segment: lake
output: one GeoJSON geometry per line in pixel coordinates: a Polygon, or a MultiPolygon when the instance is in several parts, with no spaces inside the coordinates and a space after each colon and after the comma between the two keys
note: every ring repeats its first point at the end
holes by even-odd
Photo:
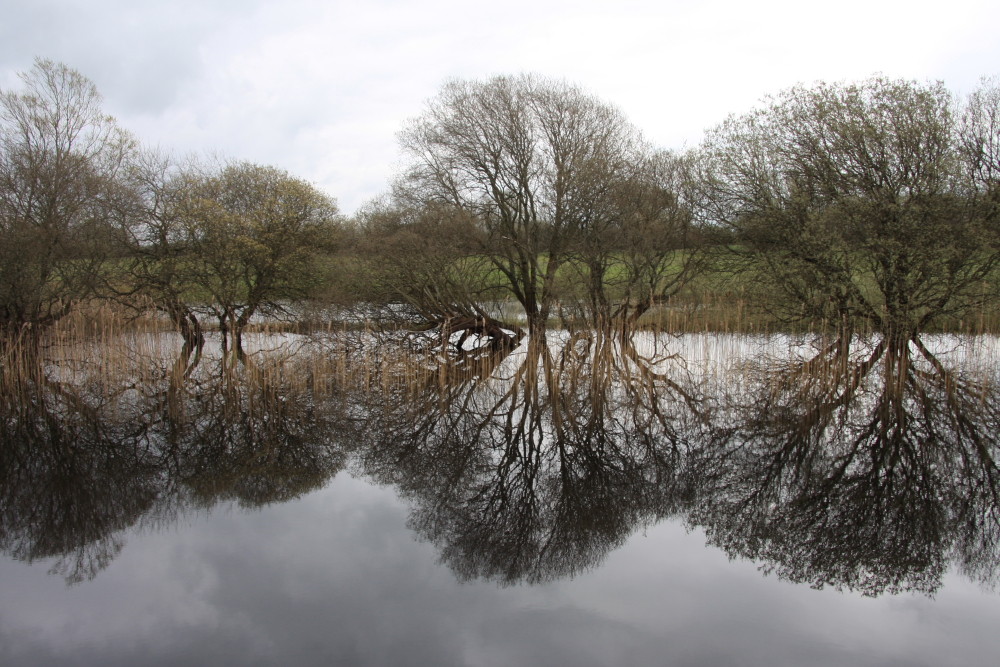
{"type": "Polygon", "coordinates": [[[812,337],[636,334],[628,339],[585,332],[551,332],[546,341],[525,340],[512,352],[464,340],[464,352],[428,337],[375,337],[372,333],[249,337],[246,359],[227,356],[211,343],[199,354],[168,334],[54,346],[28,364],[5,360],[0,494],[0,663],[14,665],[253,664],[452,665],[994,665],[1000,650],[1000,598],[994,589],[1000,557],[1000,473],[996,465],[1000,414],[998,339],[927,336],[911,341],[812,337]]]}

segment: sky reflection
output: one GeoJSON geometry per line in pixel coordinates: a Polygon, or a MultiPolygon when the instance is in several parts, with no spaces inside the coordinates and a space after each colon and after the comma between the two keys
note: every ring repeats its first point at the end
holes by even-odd
{"type": "MultiPolygon", "coordinates": [[[[7,425],[1,535],[7,557],[0,562],[0,665],[240,664],[550,665],[992,665],[999,650],[1000,596],[980,587],[995,567],[990,476],[996,404],[989,395],[960,390],[963,382],[990,382],[988,374],[951,375],[933,364],[934,353],[885,355],[870,346],[813,347],[766,375],[735,381],[725,374],[666,374],[680,359],[636,347],[602,348],[599,339],[566,347],[471,361],[459,368],[406,367],[397,378],[390,358],[377,360],[387,377],[357,405],[337,382],[319,392],[319,378],[287,385],[259,359],[235,376],[214,370],[184,389],[173,382],[136,400],[101,399],[114,418],[105,420],[67,386],[43,383],[47,418],[75,405],[74,416],[50,445],[19,440],[36,425],[24,403],[5,403],[15,416],[7,425]],[[835,477],[890,502],[915,490],[944,517],[981,516],[983,524],[935,529],[926,545],[856,550],[849,537],[854,496],[837,491],[835,477]],[[893,583],[896,555],[927,552],[947,570],[955,556],[985,569],[967,576],[923,572],[907,560],[901,585],[893,583]],[[814,383],[802,376],[802,361],[821,359],[838,371],[814,383]],[[79,552],[92,569],[60,566],[60,549],[79,552]],[[829,503],[829,524],[794,510],[829,503]],[[834,551],[849,557],[843,572],[827,558],[834,551]],[[893,368],[906,368],[905,382],[892,385],[893,368]],[[822,547],[828,535],[839,536],[836,550],[822,547]],[[521,424],[521,435],[507,438],[504,429],[521,424]]],[[[700,366],[698,340],[686,339],[683,370],[700,366]]],[[[900,521],[880,538],[910,535],[900,521]]],[[[760,346],[750,355],[766,366],[760,346]]]]}
{"type": "Polygon", "coordinates": [[[1000,618],[1000,599],[952,576],[936,599],[909,594],[872,599],[831,590],[818,591],[762,576],[752,562],[729,560],[722,551],[704,547],[704,535],[667,521],[633,537],[596,571],[543,585],[501,588],[486,582],[459,583],[428,543],[416,542],[406,524],[408,509],[392,492],[341,473],[328,487],[292,502],[255,510],[221,509],[185,520],[171,529],[130,536],[128,547],[97,579],[67,589],[61,578],[47,575],[44,562],[32,566],[5,561],[0,566],[4,592],[0,605],[0,660],[5,664],[215,664],[502,665],[517,664],[824,665],[859,664],[992,665],[1000,645],[994,629],[1000,618]]]}

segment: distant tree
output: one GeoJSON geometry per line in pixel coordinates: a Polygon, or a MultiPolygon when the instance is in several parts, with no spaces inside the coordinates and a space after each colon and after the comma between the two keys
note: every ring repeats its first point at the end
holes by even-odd
{"type": "Polygon", "coordinates": [[[381,316],[416,330],[438,331],[446,341],[456,333],[484,335],[494,347],[512,348],[523,334],[519,326],[504,321],[502,306],[507,292],[505,279],[482,253],[484,233],[468,213],[454,206],[414,201],[398,187],[391,197],[380,198],[368,204],[359,214],[362,241],[358,248],[364,267],[360,274],[365,284],[361,289],[370,305],[390,305],[381,316]]]}
{"type": "Polygon", "coordinates": [[[970,152],[959,147],[955,101],[943,85],[876,78],[861,83],[794,87],[771,99],[765,107],[729,119],[709,133],[704,147],[702,213],[709,224],[730,232],[734,250],[743,255],[769,293],[780,295],[785,316],[872,327],[892,336],[910,337],[941,316],[963,312],[982,292],[982,284],[1000,259],[996,230],[969,176],[970,152]]]}
{"type": "Polygon", "coordinates": [[[595,225],[609,210],[615,182],[627,176],[643,150],[638,133],[616,109],[567,84],[526,75],[497,77],[484,81],[455,81],[446,85],[424,112],[401,132],[401,145],[413,160],[407,175],[410,190],[425,203],[458,208],[483,231],[481,252],[504,278],[511,293],[524,308],[531,332],[543,330],[557,296],[557,278],[575,239],[595,225]]]}
{"type": "Polygon", "coordinates": [[[471,314],[476,306],[477,279],[463,270],[463,260],[474,255],[479,244],[474,237],[477,228],[459,210],[452,207],[418,206],[414,207],[396,199],[378,199],[365,206],[358,215],[364,238],[359,248],[366,265],[364,273],[368,296],[375,303],[406,303],[417,314],[428,321],[461,314],[471,314]]]}
{"type": "Polygon", "coordinates": [[[135,148],[134,140],[100,109],[101,98],[93,83],[71,68],[48,60],[37,60],[31,70],[21,75],[24,87],[21,91],[0,91],[0,327],[8,331],[37,331],[65,316],[74,304],[93,295],[100,282],[100,271],[111,248],[111,221],[125,214],[125,203],[131,198],[118,179],[135,148]]]}
{"type": "Polygon", "coordinates": [[[982,207],[982,214],[996,225],[1000,216],[1000,76],[989,79],[984,79],[981,86],[970,95],[964,107],[960,123],[960,137],[962,156],[972,183],[971,192],[982,207]]]}
{"type": "MultiPolygon", "coordinates": [[[[615,179],[610,185],[606,211],[600,216],[594,216],[593,221],[573,243],[569,254],[568,291],[584,295],[584,309],[597,327],[609,325],[627,331],[633,329],[639,318],[657,304],[664,303],[699,271],[701,260],[688,189],[687,158],[663,151],[642,158],[632,165],[631,173],[615,179]]],[[[564,292],[561,296],[566,303],[570,294],[564,292]]]]}

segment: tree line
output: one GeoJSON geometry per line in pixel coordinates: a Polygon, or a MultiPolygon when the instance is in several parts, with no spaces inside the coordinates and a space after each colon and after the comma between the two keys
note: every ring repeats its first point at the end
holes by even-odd
{"type": "Polygon", "coordinates": [[[350,217],[340,214],[334,199],[302,179],[265,164],[176,159],[147,149],[101,109],[101,98],[92,81],[65,65],[38,59],[15,91],[0,91],[0,326],[6,336],[35,337],[83,303],[104,298],[163,313],[192,345],[202,341],[206,326],[217,326],[236,348],[253,317],[278,315],[293,304],[319,300],[390,306],[429,327],[480,333],[505,346],[521,327],[506,320],[496,304],[516,301],[529,332],[541,335],[553,317],[628,331],[646,314],[705,276],[734,275],[781,322],[820,321],[843,331],[865,328],[904,340],[942,320],[996,303],[1000,254],[1000,79],[988,79],[962,99],[942,85],[876,77],[860,82],[795,86],[710,129],[701,145],[679,153],[653,147],[619,110],[571,84],[528,75],[450,81],[398,135],[407,166],[384,194],[350,217]]]}

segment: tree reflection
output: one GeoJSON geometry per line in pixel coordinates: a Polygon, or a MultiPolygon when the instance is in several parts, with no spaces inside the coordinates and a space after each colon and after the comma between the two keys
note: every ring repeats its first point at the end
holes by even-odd
{"type": "Polygon", "coordinates": [[[155,507],[159,495],[155,462],[144,445],[142,430],[129,420],[108,420],[101,415],[99,409],[56,382],[24,382],[19,393],[3,392],[3,428],[0,445],[0,468],[3,478],[0,487],[0,548],[18,560],[59,559],[53,569],[73,583],[89,578],[108,565],[123,547],[117,534],[155,507]]]}
{"type": "Polygon", "coordinates": [[[643,356],[630,340],[595,332],[574,336],[560,345],[534,339],[512,353],[492,353],[478,359],[475,366],[444,363],[372,395],[370,439],[362,458],[363,468],[384,483],[393,483],[416,502],[410,523],[423,536],[439,546],[443,560],[463,579],[486,578],[504,584],[542,581],[573,574],[597,564],[612,549],[622,544],[637,528],[668,512],[678,499],[681,461],[690,443],[690,426],[699,420],[699,398],[689,380],[671,380],[667,371],[675,360],[658,351],[643,356]]]}
{"type": "Polygon", "coordinates": [[[688,521],[706,528],[710,541],[734,555],[762,562],[764,568],[792,581],[854,589],[870,595],[907,590],[934,593],[952,558],[970,575],[983,581],[992,579],[996,568],[998,525],[996,437],[1000,423],[1000,404],[993,378],[947,367],[920,339],[863,341],[842,336],[807,359],[760,365],[745,386],[722,401],[720,412],[732,426],[718,429],[715,440],[706,444],[693,471],[699,478],[700,494],[688,521]]]}
{"type": "Polygon", "coordinates": [[[526,340],[514,349],[467,335],[456,343],[437,331],[389,341],[364,333],[332,339],[334,345],[233,356],[184,347],[176,357],[136,358],[109,370],[105,361],[58,366],[0,358],[0,549],[20,561],[56,559],[53,569],[71,582],[92,578],[120,553],[128,530],[167,523],[185,512],[230,502],[248,508],[289,500],[321,486],[348,465],[396,488],[412,502],[411,526],[461,579],[488,579],[505,585],[548,581],[590,569],[642,527],[673,516],[705,529],[711,543],[791,581],[856,590],[872,595],[910,590],[933,593],[952,564],[979,582],[995,582],[1000,552],[1000,511],[996,435],[1000,430],[1000,395],[994,366],[974,363],[975,350],[938,350],[948,340],[835,338],[815,347],[740,367],[740,373],[711,373],[676,352],[684,341],[661,336],[587,331],[526,340]]]}
{"type": "Polygon", "coordinates": [[[174,425],[182,428],[171,435],[169,455],[177,477],[191,492],[194,503],[209,507],[221,501],[233,500],[243,507],[254,507],[277,502],[285,502],[320,487],[345,466],[346,456],[340,437],[347,424],[344,418],[342,396],[319,394],[307,386],[291,384],[285,373],[271,366],[259,367],[238,363],[230,368],[225,359],[214,361],[211,367],[177,388],[184,393],[183,416],[174,412],[174,425]]]}
{"type": "Polygon", "coordinates": [[[288,500],[323,484],[344,467],[346,455],[338,437],[346,427],[341,390],[317,388],[316,378],[302,371],[305,361],[265,359],[256,364],[194,357],[186,347],[175,361],[147,360],[149,368],[121,370],[131,381],[109,380],[94,368],[55,371],[42,365],[6,362],[0,398],[0,549],[19,560],[57,559],[52,569],[73,583],[89,579],[108,566],[123,547],[125,530],[162,523],[190,509],[232,500],[246,508],[288,500]]]}

